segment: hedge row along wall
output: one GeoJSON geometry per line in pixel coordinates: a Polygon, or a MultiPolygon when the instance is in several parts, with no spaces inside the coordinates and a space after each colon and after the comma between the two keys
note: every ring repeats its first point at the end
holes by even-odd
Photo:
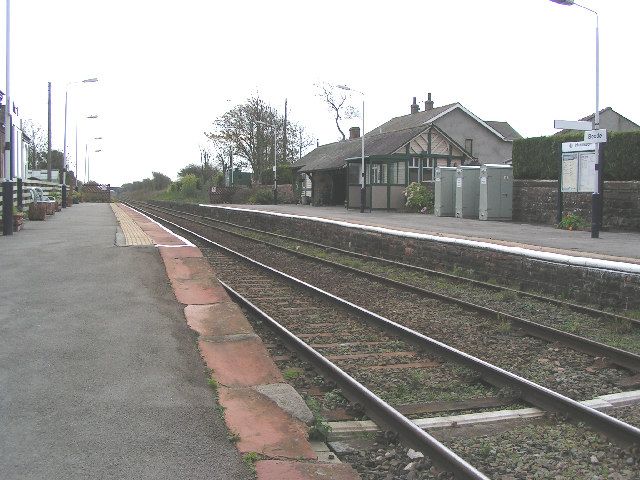
{"type": "MultiPolygon", "coordinates": [[[[542,179],[557,180],[559,176],[559,161],[563,142],[582,141],[583,134],[570,134],[564,135],[528,138],[514,141],[513,152],[513,170],[514,178],[521,179],[542,179]]],[[[640,180],[640,132],[624,132],[622,133],[608,133],[608,141],[605,145],[604,154],[604,180],[625,181],[640,180]]]]}

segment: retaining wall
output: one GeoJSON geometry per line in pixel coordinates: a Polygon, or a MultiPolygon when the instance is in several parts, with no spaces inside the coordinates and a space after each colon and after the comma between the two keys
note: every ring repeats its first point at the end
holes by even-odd
{"type": "Polygon", "coordinates": [[[152,202],[205,216],[307,240],[314,241],[362,253],[383,257],[447,272],[462,269],[466,276],[526,290],[542,292],[600,306],[634,309],[640,308],[640,275],[550,262],[514,254],[463,245],[449,244],[433,240],[410,238],[398,235],[380,233],[302,218],[294,218],[249,211],[166,202],[152,202]]]}
{"type": "MultiPolygon", "coordinates": [[[[551,180],[514,180],[513,203],[513,220],[517,222],[551,224],[556,223],[557,181],[551,180]]],[[[617,230],[640,231],[640,182],[634,181],[608,181],[604,183],[603,200],[603,227],[617,230]]],[[[591,193],[563,193],[563,214],[574,213],[587,220],[589,225],[591,221],[591,193]]]]}

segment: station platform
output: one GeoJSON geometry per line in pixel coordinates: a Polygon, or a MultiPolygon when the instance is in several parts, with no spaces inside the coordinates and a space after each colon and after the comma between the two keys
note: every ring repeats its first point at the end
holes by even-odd
{"type": "Polygon", "coordinates": [[[22,231],[1,239],[0,316],[0,470],[2,478],[57,478],[250,479],[359,478],[347,465],[318,462],[317,450],[307,441],[305,423],[273,400],[269,388],[282,398],[281,377],[261,354],[266,351],[237,306],[232,303],[197,247],[145,216],[115,204],[80,204],[64,210],[43,222],[28,222],[22,231]],[[253,349],[239,348],[251,343],[253,349]]]}
{"type": "Polygon", "coordinates": [[[510,247],[515,247],[525,250],[564,255],[572,257],[586,257],[640,265],[640,232],[617,232],[601,231],[599,239],[592,239],[589,231],[570,231],[558,229],[547,225],[534,225],[509,222],[485,221],[409,213],[403,213],[375,210],[362,213],[358,210],[348,209],[341,207],[316,207],[308,205],[207,205],[216,208],[229,208],[246,209],[271,213],[315,218],[321,221],[342,222],[356,226],[366,226],[401,232],[431,235],[444,238],[459,239],[510,247]]]}

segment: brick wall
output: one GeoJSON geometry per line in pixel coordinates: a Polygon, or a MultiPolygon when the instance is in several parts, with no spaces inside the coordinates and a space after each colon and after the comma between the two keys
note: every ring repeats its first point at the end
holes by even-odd
{"type": "MultiPolygon", "coordinates": [[[[554,224],[556,219],[557,181],[549,180],[515,180],[513,194],[513,220],[518,222],[533,223],[554,224]]],[[[603,195],[604,204],[603,217],[603,227],[615,230],[640,231],[640,182],[635,181],[607,181],[605,185],[603,195]]],[[[563,198],[563,214],[575,213],[591,223],[591,193],[564,193],[563,198]]]]}
{"type": "Polygon", "coordinates": [[[527,257],[466,246],[447,244],[438,241],[412,239],[404,237],[372,232],[310,220],[269,215],[253,212],[203,207],[197,205],[173,204],[176,208],[234,223],[364,253],[449,272],[457,267],[464,270],[473,278],[496,281],[500,284],[526,290],[538,291],[556,295],[562,295],[579,302],[586,301],[596,305],[640,309],[640,275],[625,274],[597,269],[583,268],[533,259],[527,257]]]}

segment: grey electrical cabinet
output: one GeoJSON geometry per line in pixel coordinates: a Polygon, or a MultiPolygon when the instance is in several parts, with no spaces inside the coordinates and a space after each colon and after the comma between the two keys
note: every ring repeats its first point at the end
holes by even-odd
{"type": "Polygon", "coordinates": [[[462,166],[457,168],[456,172],[455,199],[455,216],[459,218],[473,218],[477,219],[479,214],[479,186],[480,166],[462,166]]]}
{"type": "Polygon", "coordinates": [[[481,167],[479,185],[480,189],[479,196],[479,220],[512,220],[513,184],[513,173],[511,165],[498,165],[486,164],[481,167]]]}
{"type": "Polygon", "coordinates": [[[451,217],[455,216],[455,189],[456,167],[436,167],[434,178],[434,215],[440,217],[451,217]]]}

